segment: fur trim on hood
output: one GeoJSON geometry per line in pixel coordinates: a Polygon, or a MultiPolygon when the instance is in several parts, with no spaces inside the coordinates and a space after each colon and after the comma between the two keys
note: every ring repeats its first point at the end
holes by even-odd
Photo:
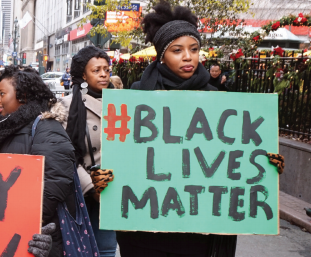
{"type": "Polygon", "coordinates": [[[51,107],[50,111],[49,111],[42,113],[42,117],[41,120],[46,119],[54,119],[61,123],[61,124],[65,122],[67,119],[67,114],[65,106],[59,101],[58,101],[51,107]]]}

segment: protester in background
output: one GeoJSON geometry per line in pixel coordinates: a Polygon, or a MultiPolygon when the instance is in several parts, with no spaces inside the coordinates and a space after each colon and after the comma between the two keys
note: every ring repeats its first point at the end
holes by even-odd
{"type": "Polygon", "coordinates": [[[123,84],[121,78],[118,76],[111,76],[111,82],[114,86],[116,89],[123,89],[123,84]]]}
{"type": "Polygon", "coordinates": [[[66,73],[62,76],[62,79],[61,79],[63,83],[64,89],[69,90],[71,82],[70,68],[67,67],[66,69],[66,73]]]}
{"type": "MultiPolygon", "coordinates": [[[[42,233],[47,235],[34,235],[34,239],[29,244],[30,246],[28,250],[36,256],[45,256],[58,257],[63,256],[62,238],[57,211],[57,207],[60,202],[66,202],[70,214],[75,218],[75,192],[73,186],[73,171],[75,162],[74,149],[67,134],[61,125],[65,118],[65,111],[61,104],[57,103],[53,94],[44,83],[39,75],[34,69],[27,67],[7,66],[0,77],[0,153],[40,155],[45,156],[44,183],[42,225],[42,233]],[[32,125],[40,113],[42,117],[36,128],[36,132],[34,138],[32,138],[32,125]],[[51,240],[48,235],[52,236],[51,240]]],[[[21,216],[22,219],[22,214],[16,214],[21,216]]]]}
{"type": "MultiPolygon", "coordinates": [[[[100,142],[102,128],[101,130],[102,91],[108,88],[114,88],[113,84],[109,81],[110,77],[109,70],[109,58],[106,52],[93,46],[88,46],[83,48],[73,57],[71,67],[71,73],[73,84],[73,94],[65,97],[62,100],[69,114],[68,123],[65,124],[66,130],[73,143],[75,150],[76,163],[78,167],[78,172],[82,189],[88,209],[92,225],[101,257],[114,257],[117,245],[115,231],[99,230],[99,192],[108,185],[107,183],[113,181],[114,177],[110,171],[102,170],[97,167],[101,162],[100,142]],[[94,183],[92,183],[91,174],[91,168],[93,172],[94,183]],[[95,182],[98,178],[98,183],[95,182]]],[[[102,201],[101,204],[106,205],[102,201]]]]}
{"type": "Polygon", "coordinates": [[[215,87],[220,91],[228,91],[228,89],[226,83],[227,79],[225,75],[223,75],[219,64],[217,63],[215,63],[210,66],[210,73],[211,77],[209,81],[209,85],[210,84],[215,87]]]}

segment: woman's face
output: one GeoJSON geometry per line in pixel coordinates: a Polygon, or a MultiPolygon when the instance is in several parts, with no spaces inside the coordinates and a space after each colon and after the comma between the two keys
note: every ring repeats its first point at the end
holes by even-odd
{"type": "Polygon", "coordinates": [[[109,65],[106,59],[93,57],[88,62],[85,68],[85,70],[83,74],[83,79],[87,82],[89,87],[94,91],[99,93],[101,92],[103,88],[107,88],[109,84],[110,75],[109,70],[109,65]]]}
{"type": "Polygon", "coordinates": [[[0,83],[0,115],[4,116],[12,113],[16,111],[22,104],[16,98],[16,92],[11,79],[3,79],[0,83]]]}
{"type": "Polygon", "coordinates": [[[166,64],[174,74],[184,79],[189,79],[193,75],[196,70],[198,66],[199,60],[199,46],[197,42],[194,38],[187,36],[182,36],[171,43],[165,52],[163,57],[162,62],[166,64]]]}

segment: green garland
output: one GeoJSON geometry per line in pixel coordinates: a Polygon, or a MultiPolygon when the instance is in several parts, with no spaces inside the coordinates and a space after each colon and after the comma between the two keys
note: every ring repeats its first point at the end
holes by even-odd
{"type": "Polygon", "coordinates": [[[291,15],[282,17],[280,20],[270,22],[267,24],[261,27],[261,29],[250,34],[251,35],[247,38],[248,39],[243,41],[244,45],[243,46],[244,52],[250,52],[250,53],[257,49],[258,45],[262,42],[265,36],[269,35],[269,33],[285,26],[298,26],[296,27],[305,26],[311,26],[311,16],[307,14],[299,13],[298,16],[291,15]]]}

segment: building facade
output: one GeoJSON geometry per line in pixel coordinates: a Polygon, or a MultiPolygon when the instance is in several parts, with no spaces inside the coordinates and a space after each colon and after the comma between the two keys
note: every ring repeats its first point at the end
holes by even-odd
{"type": "MultiPolygon", "coordinates": [[[[20,10],[18,20],[22,19],[28,12],[32,19],[24,28],[19,31],[21,35],[18,53],[21,59],[26,56],[26,62],[22,64],[28,65],[39,62],[38,55],[46,56],[47,60],[43,61],[43,65],[47,70],[64,72],[66,68],[71,66],[72,57],[82,48],[92,44],[87,34],[93,26],[89,22],[80,27],[80,21],[92,12],[86,6],[87,3],[94,3],[95,0],[5,0],[0,0],[2,4],[4,1],[7,6],[5,10],[12,9],[12,3],[20,10]]],[[[11,12],[8,21],[5,25],[12,31],[12,25],[14,20],[11,12]]],[[[103,48],[108,50],[112,41],[108,41],[103,48]]],[[[9,38],[7,34],[4,44],[8,44],[9,38]]],[[[142,5],[147,5],[144,2],[136,1],[142,5]]],[[[111,46],[112,49],[119,46],[111,46]]],[[[126,47],[125,51],[128,52],[126,47]]]]}
{"type": "Polygon", "coordinates": [[[92,44],[90,40],[87,38],[87,34],[92,27],[90,23],[85,24],[79,29],[78,24],[81,20],[83,18],[90,14],[90,10],[86,7],[85,3],[93,3],[95,0],[66,0],[65,5],[65,10],[64,15],[65,19],[63,19],[63,27],[69,31],[68,40],[64,46],[66,50],[61,53],[63,53],[62,58],[63,61],[69,68],[71,64],[72,56],[76,54],[79,50],[85,46],[92,44]],[[67,56],[65,56],[66,51],[67,51],[67,56]]]}
{"type": "Polygon", "coordinates": [[[11,55],[13,46],[11,41],[10,38],[10,34],[12,30],[13,17],[12,12],[13,14],[13,2],[10,0],[1,0],[1,6],[2,30],[2,34],[1,53],[4,64],[7,64],[12,61],[11,55]]]}
{"type": "Polygon", "coordinates": [[[57,39],[57,33],[62,30],[63,8],[63,0],[52,0],[48,1],[44,0],[37,0],[35,7],[35,44],[34,50],[38,60],[39,53],[43,55],[43,56],[47,56],[47,60],[43,60],[43,66],[48,70],[54,70],[55,62],[56,62],[55,53],[57,52],[55,43],[57,39]]]}
{"type": "Polygon", "coordinates": [[[21,36],[20,41],[20,56],[25,57],[26,61],[25,65],[29,65],[32,63],[36,62],[36,58],[34,48],[35,43],[34,39],[35,31],[35,18],[34,20],[35,12],[36,0],[22,0],[21,10],[22,12],[22,18],[28,12],[30,15],[32,19],[27,26],[20,31],[21,36]]]}

